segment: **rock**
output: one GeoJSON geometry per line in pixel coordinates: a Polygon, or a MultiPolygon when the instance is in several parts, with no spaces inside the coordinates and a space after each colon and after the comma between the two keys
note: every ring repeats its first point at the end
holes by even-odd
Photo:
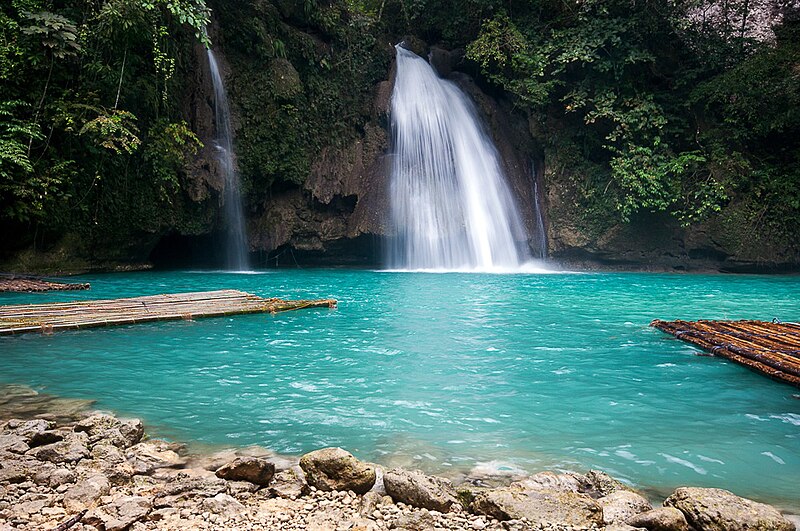
{"type": "Polygon", "coordinates": [[[61,441],[31,449],[27,454],[32,456],[41,461],[49,461],[55,463],[69,463],[76,462],[89,457],[90,453],[87,447],[88,439],[85,434],[73,433],[68,433],[66,437],[61,441]]]}
{"type": "Polygon", "coordinates": [[[0,461],[0,483],[21,483],[27,480],[29,471],[25,468],[21,462],[16,461],[12,462],[3,460],[5,461],[0,461]]]}
{"type": "Polygon", "coordinates": [[[597,470],[591,470],[586,474],[571,474],[579,483],[579,491],[590,496],[595,499],[606,496],[614,492],[621,490],[631,490],[629,487],[605,473],[597,470]]]}
{"type": "Polygon", "coordinates": [[[272,496],[288,499],[295,499],[308,493],[309,489],[307,484],[303,478],[299,477],[299,473],[296,473],[291,469],[277,473],[272,479],[269,491],[272,496]]]}
{"type": "Polygon", "coordinates": [[[774,507],[737,496],[730,492],[722,489],[708,488],[680,487],[664,502],[664,506],[677,508],[684,514],[689,525],[700,531],[795,531],[795,526],[781,515],[774,507]]]}
{"type": "Polygon", "coordinates": [[[165,441],[157,440],[151,440],[149,441],[141,442],[129,448],[125,454],[127,460],[133,468],[135,474],[150,474],[160,468],[182,467],[186,461],[180,457],[175,450],[180,446],[165,441]]]}
{"type": "Polygon", "coordinates": [[[434,518],[430,513],[424,512],[414,512],[409,514],[405,514],[398,519],[394,524],[395,529],[410,531],[426,531],[434,529],[436,523],[434,518]]]}
{"type": "Polygon", "coordinates": [[[631,517],[650,510],[653,508],[649,501],[640,495],[631,491],[619,490],[597,500],[598,504],[603,508],[603,520],[606,525],[624,523],[631,517]]]}
{"type": "Polygon", "coordinates": [[[300,466],[305,474],[308,484],[324,491],[339,490],[351,490],[359,494],[363,494],[370,490],[376,480],[375,468],[358,460],[350,453],[340,448],[326,448],[308,453],[301,457],[300,466]]]}
{"type": "Polygon", "coordinates": [[[152,509],[152,499],[139,496],[125,496],[115,500],[110,504],[104,505],[87,513],[83,520],[86,523],[97,527],[102,526],[107,531],[122,531],[128,528],[136,522],[146,517],[152,509]]]}
{"type": "Polygon", "coordinates": [[[0,433],[0,451],[22,454],[28,451],[30,448],[25,438],[14,433],[0,433]]]}
{"type": "Polygon", "coordinates": [[[50,444],[61,441],[65,438],[62,433],[55,431],[41,431],[32,435],[28,443],[31,448],[50,444]]]}
{"type": "Polygon", "coordinates": [[[267,460],[254,457],[240,457],[216,470],[216,476],[223,479],[235,481],[248,481],[257,485],[264,486],[268,485],[275,472],[275,465],[267,460]]]}
{"type": "Polygon", "coordinates": [[[362,497],[359,512],[362,516],[366,516],[372,514],[373,512],[381,502],[382,498],[382,495],[373,491],[368,492],[362,497]]]}
{"type": "Polygon", "coordinates": [[[129,481],[134,474],[134,468],[127,460],[121,449],[108,443],[105,439],[94,446],[91,451],[92,459],[83,462],[78,465],[78,473],[85,475],[91,475],[99,473],[107,477],[112,484],[117,485],[121,485],[129,481]]]}
{"type": "Polygon", "coordinates": [[[626,523],[631,526],[640,528],[644,528],[650,531],[689,531],[689,526],[682,512],[672,507],[660,507],[634,516],[628,519],[626,523]]]}
{"type": "Polygon", "coordinates": [[[110,487],[109,481],[103,475],[96,475],[80,481],[65,492],[63,502],[64,506],[68,512],[73,513],[78,512],[88,507],[94,502],[109,493],[110,487]]]}
{"type": "Polygon", "coordinates": [[[50,474],[48,483],[51,488],[55,488],[68,483],[72,483],[76,481],[77,477],[75,473],[71,470],[67,468],[57,468],[50,474]]]}
{"type": "Polygon", "coordinates": [[[536,524],[542,525],[579,526],[588,527],[592,525],[601,526],[603,520],[602,509],[598,503],[585,494],[560,491],[524,489],[515,483],[508,487],[483,491],[477,494],[470,507],[474,513],[488,515],[500,520],[510,520],[527,519],[536,524]]]}
{"type": "Polygon", "coordinates": [[[527,489],[536,490],[548,490],[560,492],[581,492],[581,488],[585,483],[578,479],[582,477],[569,474],[556,474],[550,471],[545,471],[533,475],[515,483],[527,489]]]}
{"type": "Polygon", "coordinates": [[[201,505],[202,510],[229,518],[234,517],[246,511],[245,506],[231,496],[223,493],[220,493],[211,498],[208,498],[203,501],[201,505]]]}
{"type": "Polygon", "coordinates": [[[441,512],[449,512],[453,506],[459,504],[457,494],[450,481],[433,476],[429,476],[417,471],[410,471],[399,468],[395,468],[386,472],[383,476],[384,485],[387,493],[393,500],[402,502],[413,506],[441,512]]]}
{"type": "Polygon", "coordinates": [[[191,475],[187,473],[182,472],[172,477],[171,481],[165,485],[161,494],[155,501],[155,506],[159,508],[173,506],[192,499],[201,498],[211,498],[221,493],[225,493],[227,489],[227,483],[223,480],[212,475],[206,476],[191,475]]]}
{"type": "Polygon", "coordinates": [[[101,440],[105,440],[112,445],[124,448],[128,448],[141,441],[144,434],[144,429],[140,419],[119,419],[111,415],[100,413],[96,413],[76,423],[74,429],[78,432],[85,432],[89,435],[91,443],[93,444],[101,440]]]}
{"type": "Polygon", "coordinates": [[[616,523],[618,524],[614,524],[608,525],[604,527],[604,531],[649,531],[644,528],[640,528],[631,526],[626,524],[622,524],[616,523]]]}

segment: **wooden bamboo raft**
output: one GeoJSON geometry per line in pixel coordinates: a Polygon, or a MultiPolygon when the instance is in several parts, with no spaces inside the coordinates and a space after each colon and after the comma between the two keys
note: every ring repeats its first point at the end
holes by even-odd
{"type": "Polygon", "coordinates": [[[0,278],[0,292],[35,292],[58,291],[85,290],[90,288],[90,283],[65,283],[48,281],[34,278],[20,278],[13,277],[9,278],[0,278]]]}
{"type": "Polygon", "coordinates": [[[651,325],[680,339],[700,347],[714,355],[721,356],[775,379],[800,387],[800,324],[792,323],[777,323],[751,320],[731,321],[670,321],[654,320],[651,325]]]}
{"type": "Polygon", "coordinates": [[[0,306],[0,335],[6,335],[30,332],[50,333],[57,330],[74,329],[169,320],[189,320],[194,318],[256,313],[275,313],[306,308],[325,307],[334,308],[338,302],[334,299],[310,300],[286,300],[275,298],[265,298],[235,290],[221,290],[217,291],[169,294],[119,299],[40,304],[0,306]]]}

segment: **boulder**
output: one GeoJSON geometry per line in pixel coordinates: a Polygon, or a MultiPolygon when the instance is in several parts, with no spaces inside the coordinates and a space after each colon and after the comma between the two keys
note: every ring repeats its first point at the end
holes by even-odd
{"type": "Polygon", "coordinates": [[[209,474],[209,476],[197,475],[182,472],[173,476],[169,482],[164,486],[161,494],[156,499],[154,505],[159,508],[180,505],[187,501],[202,498],[211,498],[227,491],[227,485],[226,481],[209,474]]]}
{"type": "Polygon", "coordinates": [[[700,531],[795,531],[795,526],[781,515],[779,511],[772,506],[743,498],[723,489],[709,488],[682,487],[675,490],[671,496],[664,502],[664,506],[677,508],[684,514],[689,525],[700,531]]]}
{"type": "Polygon", "coordinates": [[[177,468],[185,465],[185,460],[180,457],[176,451],[179,446],[165,441],[157,440],[148,440],[150,441],[141,442],[127,449],[125,455],[127,460],[133,468],[135,474],[150,474],[160,468],[177,468]]]}
{"type": "Polygon", "coordinates": [[[649,501],[635,492],[623,490],[618,490],[598,499],[597,502],[603,509],[603,520],[606,525],[615,524],[619,524],[627,522],[629,518],[653,509],[649,501]]]}
{"type": "Polygon", "coordinates": [[[325,448],[303,455],[300,460],[300,466],[305,474],[308,484],[324,491],[341,490],[345,491],[351,490],[359,494],[363,494],[369,491],[376,481],[376,473],[374,467],[360,461],[348,452],[340,448],[325,448]]]}
{"type": "Polygon", "coordinates": [[[96,413],[76,423],[74,429],[78,432],[86,432],[89,436],[91,444],[104,440],[113,445],[124,448],[128,448],[141,441],[144,434],[144,430],[143,425],[139,419],[119,419],[111,415],[100,413],[96,413]]]}
{"type": "Polygon", "coordinates": [[[410,471],[399,468],[395,468],[384,473],[383,480],[387,494],[394,500],[413,506],[441,512],[449,512],[454,506],[459,505],[457,494],[450,481],[433,476],[429,476],[417,471],[410,471]]]}
{"type": "Polygon", "coordinates": [[[202,501],[201,506],[202,510],[222,516],[226,518],[232,518],[246,511],[246,509],[244,505],[231,496],[223,493],[220,493],[211,498],[207,498],[202,501]]]}
{"type": "Polygon", "coordinates": [[[275,473],[275,465],[267,460],[255,457],[240,457],[216,470],[216,476],[223,479],[235,481],[247,481],[262,486],[268,485],[275,473]]]}
{"type": "Polygon", "coordinates": [[[595,499],[603,497],[620,490],[631,490],[629,487],[604,472],[595,470],[591,470],[585,474],[569,474],[579,482],[579,491],[588,495],[595,499]]]}
{"type": "Polygon", "coordinates": [[[672,507],[660,507],[631,517],[627,520],[627,524],[634,527],[644,528],[650,531],[689,531],[689,526],[682,512],[672,507]]]}
{"type": "Polygon", "coordinates": [[[26,453],[41,461],[47,461],[55,463],[73,463],[89,457],[90,453],[87,447],[88,439],[86,435],[82,433],[68,433],[63,440],[34,448],[26,453]]]}
{"type": "Polygon", "coordinates": [[[276,473],[272,480],[269,489],[271,496],[294,500],[308,493],[309,489],[307,484],[301,476],[301,472],[296,472],[291,469],[276,473]]]}
{"type": "Polygon", "coordinates": [[[84,517],[83,522],[110,531],[123,531],[127,529],[136,522],[146,517],[152,509],[152,499],[139,496],[125,496],[115,500],[111,503],[97,508],[91,511],[84,517]]]}
{"type": "Polygon", "coordinates": [[[110,488],[110,483],[103,475],[96,475],[79,481],[65,492],[63,503],[66,510],[71,513],[78,512],[88,507],[102,496],[108,495],[110,488]]]}
{"type": "Polygon", "coordinates": [[[130,480],[134,473],[134,468],[127,460],[121,449],[106,442],[100,442],[93,447],[91,451],[92,460],[88,460],[83,462],[78,465],[78,469],[83,469],[82,474],[90,475],[92,472],[101,474],[107,477],[112,484],[117,485],[121,485],[130,480]]]}
{"type": "Polygon", "coordinates": [[[561,492],[580,492],[584,482],[579,478],[583,477],[570,474],[559,474],[549,471],[545,471],[533,475],[517,482],[516,484],[530,490],[549,490],[561,492]]]}
{"type": "Polygon", "coordinates": [[[576,526],[589,527],[593,525],[600,527],[603,522],[602,508],[596,501],[584,494],[566,491],[540,490],[526,489],[518,484],[513,484],[508,487],[483,491],[476,494],[470,506],[473,513],[488,515],[499,520],[512,520],[527,519],[538,525],[576,526]]]}
{"type": "Polygon", "coordinates": [[[14,433],[0,433],[0,451],[21,454],[27,452],[30,448],[25,438],[14,433]]]}

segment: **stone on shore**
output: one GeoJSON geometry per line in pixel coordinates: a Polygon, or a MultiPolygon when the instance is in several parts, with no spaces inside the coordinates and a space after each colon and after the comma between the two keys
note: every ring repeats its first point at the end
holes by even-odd
{"type": "Polygon", "coordinates": [[[178,445],[166,441],[156,440],[149,440],[137,444],[127,449],[126,454],[126,458],[133,468],[135,474],[150,474],[161,468],[170,468],[182,466],[185,462],[176,451],[178,445]]]}
{"type": "Polygon", "coordinates": [[[363,494],[369,491],[376,481],[376,473],[374,467],[360,461],[348,452],[340,448],[326,448],[313,451],[301,457],[300,466],[305,474],[308,484],[323,491],[346,491],[351,490],[358,494],[363,494]]]}
{"type": "Polygon", "coordinates": [[[115,446],[126,448],[130,447],[141,441],[144,434],[144,428],[142,422],[138,419],[119,419],[111,415],[100,413],[96,413],[77,422],[74,428],[76,432],[86,432],[89,436],[91,445],[103,439],[115,446]]]}
{"type": "Polygon", "coordinates": [[[387,493],[393,500],[402,502],[412,506],[445,513],[460,505],[458,501],[457,494],[450,481],[438,477],[426,475],[418,471],[410,471],[399,468],[395,468],[384,473],[383,478],[384,485],[387,493]]]}
{"type": "Polygon", "coordinates": [[[110,489],[110,483],[106,477],[98,474],[82,480],[70,487],[66,491],[64,495],[63,503],[66,510],[71,513],[78,512],[89,507],[93,503],[109,493],[110,489]]]}
{"type": "Polygon", "coordinates": [[[201,504],[201,509],[227,518],[233,518],[246,511],[245,506],[233,497],[227,494],[221,493],[213,497],[204,499],[201,504]]]}
{"type": "Polygon", "coordinates": [[[301,477],[302,473],[293,469],[289,469],[276,473],[272,480],[269,489],[270,494],[277,497],[294,500],[309,493],[309,488],[305,480],[301,477]]]}
{"type": "Polygon", "coordinates": [[[603,520],[606,525],[624,523],[630,518],[641,513],[647,512],[653,508],[649,501],[642,496],[631,491],[622,490],[618,490],[598,499],[597,502],[603,509],[603,520]]]}
{"type": "Polygon", "coordinates": [[[683,513],[673,507],[660,507],[634,516],[628,519],[626,523],[634,527],[645,528],[649,531],[689,531],[689,526],[683,513]]]}
{"type": "Polygon", "coordinates": [[[239,457],[217,469],[215,473],[217,477],[228,480],[235,481],[246,481],[261,486],[267,486],[272,479],[275,473],[275,465],[267,460],[255,457],[239,457]]]}
{"type": "Polygon", "coordinates": [[[664,502],[665,506],[677,508],[684,514],[689,525],[699,531],[795,531],[795,526],[781,515],[779,511],[772,506],[740,497],[726,490],[713,488],[680,487],[664,502]]]}
{"type": "Polygon", "coordinates": [[[63,440],[33,448],[26,453],[41,461],[48,461],[54,463],[72,463],[77,462],[90,456],[90,452],[88,448],[88,437],[83,433],[77,433],[67,432],[63,440]]]}
{"type": "Polygon", "coordinates": [[[569,491],[539,490],[527,488],[524,484],[517,483],[504,488],[488,490],[476,494],[470,508],[473,512],[490,516],[500,520],[515,520],[526,519],[538,525],[577,526],[602,526],[603,516],[602,508],[595,500],[584,494],[569,491]]]}
{"type": "Polygon", "coordinates": [[[129,528],[133,524],[148,515],[153,506],[152,499],[140,496],[124,496],[115,500],[111,503],[97,508],[91,511],[84,517],[83,521],[88,524],[105,529],[105,531],[123,531],[129,528]]]}

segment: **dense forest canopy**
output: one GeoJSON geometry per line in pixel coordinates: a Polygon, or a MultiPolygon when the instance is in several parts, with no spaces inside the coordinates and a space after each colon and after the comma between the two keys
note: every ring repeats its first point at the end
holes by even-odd
{"type": "Polygon", "coordinates": [[[188,195],[187,170],[203,146],[191,125],[187,99],[196,46],[222,46],[230,62],[232,99],[240,114],[237,149],[249,212],[258,211],[262,196],[303,183],[319,150],[362,135],[374,84],[388,77],[392,44],[407,35],[465,53],[460,68],[474,75],[487,91],[512,102],[515,110],[528,118],[531,134],[546,147],[550,165],[572,168],[562,182],[587,225],[600,228],[632,221],[640,212],[665,211],[688,226],[712,218],[753,237],[740,239],[740,245],[772,245],[800,254],[800,7],[791,0],[497,0],[215,0],[9,0],[0,9],[0,225],[9,238],[6,251],[61,241],[66,235],[87,254],[101,246],[126,248],[138,233],[161,235],[172,229],[200,232],[215,224],[215,202],[199,206],[188,195]]]}

